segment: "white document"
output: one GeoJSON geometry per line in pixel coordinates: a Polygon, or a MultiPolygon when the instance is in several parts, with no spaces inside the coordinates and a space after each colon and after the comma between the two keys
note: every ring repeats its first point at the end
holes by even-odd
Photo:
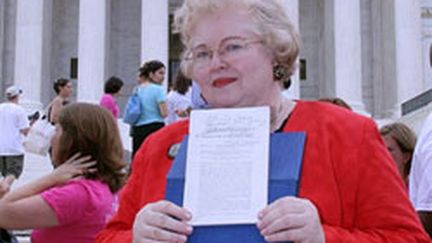
{"type": "Polygon", "coordinates": [[[192,212],[191,225],[199,225],[244,224],[256,223],[259,210],[263,209],[267,204],[270,125],[270,112],[268,107],[249,108],[196,110],[191,113],[186,169],[183,206],[192,212]]]}

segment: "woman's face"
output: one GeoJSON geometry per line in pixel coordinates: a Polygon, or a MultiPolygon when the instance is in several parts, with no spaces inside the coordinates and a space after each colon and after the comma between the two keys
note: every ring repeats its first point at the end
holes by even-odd
{"type": "Polygon", "coordinates": [[[404,153],[399,146],[394,138],[389,134],[383,136],[385,144],[386,144],[387,148],[394,160],[396,164],[401,175],[405,174],[404,173],[404,169],[405,165],[409,160],[410,156],[409,153],[404,153]]]}
{"type": "Polygon", "coordinates": [[[192,36],[189,46],[192,68],[191,70],[192,78],[197,81],[200,86],[203,95],[211,107],[240,107],[266,105],[270,105],[272,100],[280,96],[280,87],[278,83],[273,81],[272,68],[272,56],[269,50],[258,36],[254,34],[256,29],[251,18],[247,12],[239,10],[229,9],[222,11],[218,11],[212,14],[208,14],[198,18],[196,27],[192,31],[192,36]],[[210,55],[209,62],[201,62],[197,60],[210,55]]]}
{"type": "Polygon", "coordinates": [[[160,68],[159,69],[152,73],[150,73],[150,78],[153,82],[158,84],[162,84],[163,81],[165,77],[165,73],[166,71],[164,67],[160,68]]]}
{"type": "Polygon", "coordinates": [[[60,91],[59,94],[64,97],[69,97],[72,93],[73,90],[71,82],[68,82],[66,85],[62,86],[59,87],[60,91]]]}
{"type": "Polygon", "coordinates": [[[63,133],[63,129],[59,123],[57,123],[55,129],[55,133],[52,138],[51,141],[51,157],[54,167],[57,167],[59,164],[60,166],[59,157],[59,151],[60,139],[63,133]]]}

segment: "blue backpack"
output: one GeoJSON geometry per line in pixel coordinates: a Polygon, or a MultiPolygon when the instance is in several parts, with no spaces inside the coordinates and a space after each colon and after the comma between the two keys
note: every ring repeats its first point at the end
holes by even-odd
{"type": "Polygon", "coordinates": [[[141,104],[140,99],[138,93],[139,89],[137,88],[136,88],[133,93],[131,97],[129,97],[128,101],[125,108],[123,119],[124,122],[132,126],[136,124],[141,114],[141,104]]]}

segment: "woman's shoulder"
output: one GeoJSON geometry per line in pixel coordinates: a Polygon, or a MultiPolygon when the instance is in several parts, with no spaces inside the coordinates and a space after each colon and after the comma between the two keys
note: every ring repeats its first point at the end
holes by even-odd
{"type": "Polygon", "coordinates": [[[71,180],[70,181],[63,185],[58,187],[58,189],[67,190],[72,190],[77,192],[100,191],[109,191],[109,186],[105,183],[99,180],[93,179],[82,178],[79,178],[71,180]]]}
{"type": "Polygon", "coordinates": [[[329,103],[316,101],[298,101],[297,106],[293,112],[291,126],[296,130],[300,130],[304,129],[312,131],[320,131],[324,133],[340,134],[349,133],[351,138],[358,137],[360,138],[365,131],[377,131],[377,127],[374,121],[370,118],[347,109],[329,103]]]}
{"type": "Polygon", "coordinates": [[[65,105],[69,103],[69,101],[59,96],[57,96],[52,100],[51,105],[53,106],[60,107],[65,105]]]}
{"type": "Polygon", "coordinates": [[[325,102],[317,101],[298,101],[297,107],[298,111],[297,112],[302,114],[306,116],[311,116],[315,119],[318,119],[323,122],[344,122],[363,123],[366,121],[372,121],[372,119],[364,115],[355,112],[346,108],[325,102]]]}
{"type": "Polygon", "coordinates": [[[163,127],[164,128],[160,129],[153,134],[151,135],[152,139],[155,142],[159,143],[163,143],[166,141],[177,140],[181,138],[188,133],[189,125],[189,121],[187,120],[183,120],[176,122],[163,127]]]}

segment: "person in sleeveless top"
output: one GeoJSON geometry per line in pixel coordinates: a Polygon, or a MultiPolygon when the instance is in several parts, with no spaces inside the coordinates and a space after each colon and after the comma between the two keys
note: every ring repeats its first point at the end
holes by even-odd
{"type": "Polygon", "coordinates": [[[52,124],[56,124],[58,120],[58,117],[60,112],[63,107],[70,103],[69,99],[72,94],[73,90],[72,88],[72,84],[70,80],[63,78],[59,78],[54,82],[53,87],[53,88],[57,95],[51,102],[48,108],[48,119],[52,124]]]}

